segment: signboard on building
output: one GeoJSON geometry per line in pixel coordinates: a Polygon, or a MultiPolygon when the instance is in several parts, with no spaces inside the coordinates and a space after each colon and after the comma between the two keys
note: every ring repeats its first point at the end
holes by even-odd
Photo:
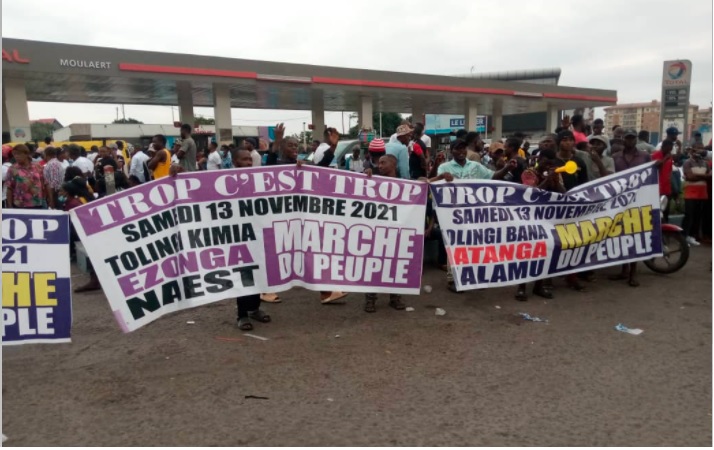
{"type": "MultiPolygon", "coordinates": [[[[465,115],[425,114],[425,132],[430,135],[437,134],[446,134],[457,131],[465,127],[465,115]]],[[[477,125],[475,130],[468,130],[484,133],[486,129],[487,116],[477,116],[477,125]]]]}
{"type": "Polygon", "coordinates": [[[680,132],[684,133],[681,139],[689,139],[687,131],[690,120],[694,118],[688,118],[690,93],[692,64],[690,60],[676,60],[674,61],[665,61],[663,65],[663,72],[661,110],[662,135],[664,136],[666,129],[673,126],[678,128],[680,132]]]}

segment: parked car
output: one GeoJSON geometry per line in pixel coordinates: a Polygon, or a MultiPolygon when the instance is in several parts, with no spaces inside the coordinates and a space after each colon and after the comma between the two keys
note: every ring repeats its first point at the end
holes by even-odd
{"type": "MultiPolygon", "coordinates": [[[[352,140],[341,140],[338,144],[335,151],[335,157],[329,167],[344,169],[347,155],[351,156],[355,147],[360,147],[360,143],[359,140],[354,139],[352,140]]],[[[314,152],[310,152],[304,159],[304,160],[316,165],[314,158],[314,152]]]]}

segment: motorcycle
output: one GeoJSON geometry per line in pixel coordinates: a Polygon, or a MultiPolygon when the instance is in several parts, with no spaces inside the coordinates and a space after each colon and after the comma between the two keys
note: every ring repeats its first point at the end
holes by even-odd
{"type": "MultiPolygon", "coordinates": [[[[689,246],[683,233],[683,229],[677,225],[662,223],[661,228],[662,245],[663,255],[643,262],[650,269],[655,272],[663,274],[670,274],[679,270],[685,266],[689,257],[689,246]]],[[[661,196],[660,201],[660,213],[662,214],[669,201],[668,196],[661,196]]]]}

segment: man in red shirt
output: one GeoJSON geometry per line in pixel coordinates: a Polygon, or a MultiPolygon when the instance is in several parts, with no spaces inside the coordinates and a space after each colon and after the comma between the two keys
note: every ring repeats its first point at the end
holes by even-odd
{"type": "MultiPolygon", "coordinates": [[[[665,195],[671,200],[672,192],[672,186],[671,181],[673,166],[672,156],[671,154],[674,146],[672,141],[666,140],[662,142],[661,150],[658,150],[652,153],[651,159],[655,161],[663,161],[659,168],[659,186],[660,196],[665,195]]],[[[668,201],[663,212],[664,223],[668,223],[669,215],[669,201],[668,201]]]]}

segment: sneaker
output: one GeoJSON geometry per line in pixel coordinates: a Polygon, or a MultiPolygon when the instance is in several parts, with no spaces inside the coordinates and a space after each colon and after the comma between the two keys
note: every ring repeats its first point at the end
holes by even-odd
{"type": "Polygon", "coordinates": [[[689,236],[686,238],[686,242],[691,246],[700,246],[700,244],[696,239],[691,236],[689,236]]]}
{"type": "Polygon", "coordinates": [[[400,298],[394,298],[389,300],[389,306],[396,310],[402,310],[406,309],[406,305],[402,302],[400,298]]]}

